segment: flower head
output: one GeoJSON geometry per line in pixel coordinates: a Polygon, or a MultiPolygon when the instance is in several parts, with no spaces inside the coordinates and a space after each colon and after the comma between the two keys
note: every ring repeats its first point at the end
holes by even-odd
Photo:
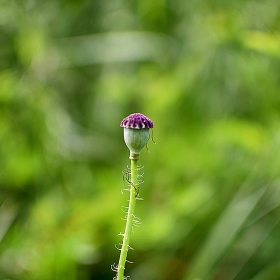
{"type": "Polygon", "coordinates": [[[138,113],[134,113],[123,119],[120,125],[122,127],[124,127],[124,139],[126,144],[130,151],[130,159],[139,159],[140,152],[147,143],[147,142],[149,138],[149,128],[153,128],[153,124],[152,120],[142,114],[138,113]]]}
{"type": "Polygon", "coordinates": [[[152,120],[140,113],[134,113],[123,119],[120,125],[122,127],[136,129],[138,129],[153,128],[153,124],[152,120]]]}

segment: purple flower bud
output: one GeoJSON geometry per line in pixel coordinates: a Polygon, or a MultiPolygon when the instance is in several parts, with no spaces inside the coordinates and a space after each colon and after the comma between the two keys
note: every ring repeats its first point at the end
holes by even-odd
{"type": "Polygon", "coordinates": [[[153,124],[152,120],[151,120],[142,114],[138,113],[134,113],[123,119],[120,125],[122,127],[124,127],[124,139],[126,144],[130,151],[130,159],[139,159],[140,152],[147,143],[147,142],[149,138],[149,128],[153,128],[153,124]]]}

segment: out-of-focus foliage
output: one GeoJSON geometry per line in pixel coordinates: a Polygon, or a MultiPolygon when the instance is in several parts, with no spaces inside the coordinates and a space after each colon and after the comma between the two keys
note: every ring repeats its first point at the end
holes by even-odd
{"type": "Polygon", "coordinates": [[[113,246],[122,240],[116,235],[124,229],[121,207],[127,203],[127,194],[121,195],[122,172],[129,163],[127,150],[123,142],[120,121],[130,113],[140,112],[153,119],[155,144],[149,143],[150,154],[143,150],[139,164],[143,165],[145,184],[141,186],[142,202],[137,203],[137,215],[144,221],[140,228],[135,228],[131,244],[135,250],[128,255],[133,265],[128,264],[126,272],[134,280],[268,280],[280,279],[279,226],[280,212],[280,2],[276,0],[255,1],[183,0],[164,1],[88,0],[81,1],[65,0],[0,0],[0,203],[0,279],[13,280],[64,280],[112,279],[114,275],[109,266],[117,262],[119,253],[113,246]]]}

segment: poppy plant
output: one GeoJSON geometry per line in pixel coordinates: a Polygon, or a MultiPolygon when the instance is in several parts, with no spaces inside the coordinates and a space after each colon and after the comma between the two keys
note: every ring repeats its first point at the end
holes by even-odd
{"type": "Polygon", "coordinates": [[[152,120],[142,114],[138,113],[134,113],[123,119],[120,126],[124,128],[124,140],[130,152],[129,158],[131,161],[131,166],[127,169],[125,173],[126,177],[126,181],[129,187],[127,190],[130,192],[129,205],[125,212],[126,214],[125,218],[126,224],[124,233],[120,234],[123,238],[120,250],[120,256],[118,265],[112,265],[112,269],[117,273],[116,277],[113,279],[122,280],[128,279],[124,275],[125,265],[127,261],[127,256],[128,250],[133,248],[129,244],[133,226],[139,224],[139,220],[134,214],[136,202],[137,199],[140,199],[139,194],[139,185],[144,182],[138,178],[142,175],[138,175],[139,168],[137,165],[140,155],[141,150],[145,147],[149,139],[150,135],[150,131],[153,127],[153,123],[152,120]]]}

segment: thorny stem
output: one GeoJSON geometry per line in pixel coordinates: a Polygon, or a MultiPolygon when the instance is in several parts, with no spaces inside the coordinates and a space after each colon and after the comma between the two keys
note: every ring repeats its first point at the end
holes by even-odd
{"type": "Polygon", "coordinates": [[[127,215],[126,224],[125,230],[123,238],[123,242],[120,255],[118,267],[117,280],[124,280],[124,274],[125,266],[127,255],[129,248],[129,244],[132,231],[134,216],[134,212],[136,203],[136,199],[137,193],[136,194],[137,182],[137,163],[138,159],[131,159],[131,172],[130,193],[129,206],[127,215]]]}

